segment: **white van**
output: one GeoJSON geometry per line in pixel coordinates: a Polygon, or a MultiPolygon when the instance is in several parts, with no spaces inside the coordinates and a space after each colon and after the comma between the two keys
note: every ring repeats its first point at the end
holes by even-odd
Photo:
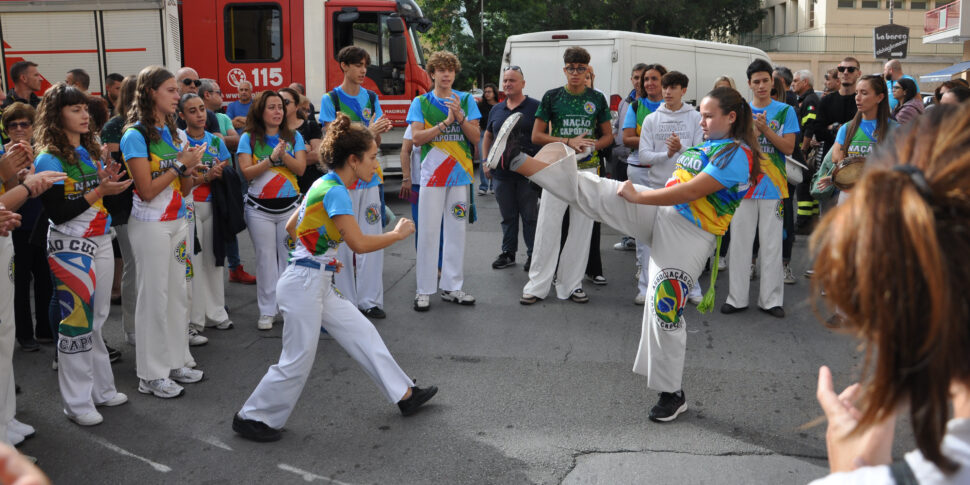
{"type": "Polygon", "coordinates": [[[594,87],[607,95],[612,111],[616,110],[619,102],[631,92],[630,74],[636,63],[660,63],[670,71],[675,70],[686,74],[690,81],[685,100],[695,105],[697,100],[709,91],[718,77],[725,75],[732,77],[742,95],[750,100],[751,94],[746,81],[746,68],[755,59],[771,60],[765,52],[752,47],[631,32],[598,30],[560,30],[508,36],[502,58],[502,72],[510,65],[520,66],[526,79],[525,94],[538,100],[548,90],[565,84],[562,56],[567,47],[580,46],[589,51],[595,75],[594,87]]]}

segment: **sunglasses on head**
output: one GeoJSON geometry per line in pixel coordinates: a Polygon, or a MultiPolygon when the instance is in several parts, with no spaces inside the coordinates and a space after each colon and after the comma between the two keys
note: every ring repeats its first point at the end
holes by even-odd
{"type": "Polygon", "coordinates": [[[859,68],[852,66],[838,66],[837,69],[840,73],[844,72],[853,73],[860,69],[859,68]]]}
{"type": "Polygon", "coordinates": [[[200,87],[202,83],[201,80],[195,79],[197,80],[187,79],[183,79],[182,83],[186,86],[195,85],[195,87],[200,87]]]}
{"type": "Polygon", "coordinates": [[[579,66],[581,67],[565,67],[565,71],[570,74],[583,74],[587,72],[588,68],[584,66],[579,66]]]}
{"type": "Polygon", "coordinates": [[[6,125],[6,128],[11,130],[20,129],[26,129],[32,126],[32,123],[28,121],[24,121],[20,122],[13,122],[6,125]]]}
{"type": "Polygon", "coordinates": [[[515,65],[511,65],[502,70],[504,71],[502,72],[509,71],[509,70],[516,71],[521,73],[523,72],[520,66],[515,65]]]}

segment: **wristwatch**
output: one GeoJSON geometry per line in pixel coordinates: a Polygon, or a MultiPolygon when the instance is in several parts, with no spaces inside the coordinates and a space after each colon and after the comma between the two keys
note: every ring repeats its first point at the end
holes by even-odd
{"type": "Polygon", "coordinates": [[[174,168],[177,172],[179,176],[184,177],[186,168],[184,164],[178,160],[177,159],[173,161],[173,165],[172,168],[174,168]]]}

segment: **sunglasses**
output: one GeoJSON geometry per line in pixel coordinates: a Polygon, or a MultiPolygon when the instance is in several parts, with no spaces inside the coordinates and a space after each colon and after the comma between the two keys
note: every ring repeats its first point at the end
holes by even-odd
{"type": "Polygon", "coordinates": [[[182,83],[186,86],[190,86],[194,84],[195,87],[200,87],[202,83],[202,81],[197,79],[196,80],[188,79],[183,79],[182,83]]]}
{"type": "Polygon", "coordinates": [[[860,69],[859,68],[852,66],[838,66],[837,69],[840,73],[844,72],[853,73],[860,69]]]}
{"type": "Polygon", "coordinates": [[[583,74],[587,72],[588,68],[584,66],[580,66],[582,67],[565,67],[565,71],[570,74],[583,74]]]}
{"type": "Polygon", "coordinates": [[[23,121],[21,122],[13,122],[7,125],[6,124],[6,128],[12,130],[27,129],[31,127],[32,123],[28,121],[23,121]]]}
{"type": "Polygon", "coordinates": [[[513,71],[517,71],[521,73],[523,72],[520,66],[515,65],[511,65],[502,70],[504,71],[503,72],[511,70],[513,71]]]}

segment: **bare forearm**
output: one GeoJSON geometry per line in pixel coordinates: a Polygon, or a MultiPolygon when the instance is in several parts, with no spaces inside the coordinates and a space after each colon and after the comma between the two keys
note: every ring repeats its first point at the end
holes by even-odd
{"type": "Polygon", "coordinates": [[[399,241],[405,239],[396,232],[392,231],[390,232],[374,235],[369,235],[361,234],[358,239],[353,242],[347,241],[348,244],[355,253],[360,254],[369,253],[386,248],[399,241]]]}

